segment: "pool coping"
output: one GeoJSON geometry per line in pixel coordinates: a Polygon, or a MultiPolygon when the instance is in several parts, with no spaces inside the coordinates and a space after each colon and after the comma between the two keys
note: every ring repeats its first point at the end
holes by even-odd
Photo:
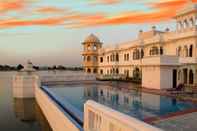
{"type": "Polygon", "coordinates": [[[80,111],[71,104],[64,99],[64,103],[59,100],[62,99],[56,96],[46,88],[49,88],[46,86],[41,86],[40,88],[49,96],[60,109],[61,110],[72,118],[75,124],[77,124],[77,127],[81,126],[80,127],[81,130],[83,127],[84,122],[83,121],[83,112],[80,111]]]}

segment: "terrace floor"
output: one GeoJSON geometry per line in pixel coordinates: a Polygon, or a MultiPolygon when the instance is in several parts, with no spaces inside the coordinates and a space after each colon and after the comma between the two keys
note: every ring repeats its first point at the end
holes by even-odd
{"type": "Polygon", "coordinates": [[[197,112],[193,112],[193,113],[183,115],[174,117],[168,119],[162,120],[155,122],[154,121],[154,125],[164,130],[165,131],[197,131],[197,112]]]}

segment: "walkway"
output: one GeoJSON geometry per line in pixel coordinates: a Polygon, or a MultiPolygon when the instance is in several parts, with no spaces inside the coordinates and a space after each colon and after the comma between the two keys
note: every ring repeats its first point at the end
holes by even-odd
{"type": "Polygon", "coordinates": [[[154,123],[154,125],[162,129],[164,129],[164,131],[197,131],[197,112],[193,113],[188,114],[175,117],[170,118],[166,120],[162,120],[154,123]]]}

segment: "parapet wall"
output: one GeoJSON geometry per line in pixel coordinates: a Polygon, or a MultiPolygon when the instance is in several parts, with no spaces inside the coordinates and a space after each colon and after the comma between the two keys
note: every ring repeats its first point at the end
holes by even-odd
{"type": "Polygon", "coordinates": [[[58,105],[44,92],[41,88],[37,87],[35,90],[35,92],[36,100],[40,107],[44,115],[48,121],[50,125],[53,130],[54,131],[82,131],[82,129],[69,115],[60,108],[58,108],[58,105]]]}
{"type": "Polygon", "coordinates": [[[85,115],[84,120],[84,130],[87,131],[162,131],[161,129],[154,127],[143,122],[132,117],[128,116],[124,114],[109,108],[105,106],[90,100],[87,102],[86,102],[84,112],[85,115]]]}

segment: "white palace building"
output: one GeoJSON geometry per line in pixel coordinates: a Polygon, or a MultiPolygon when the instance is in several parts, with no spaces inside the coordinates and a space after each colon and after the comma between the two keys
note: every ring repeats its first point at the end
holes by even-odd
{"type": "Polygon", "coordinates": [[[184,8],[177,12],[177,14],[175,18],[177,27],[175,31],[171,31],[167,28],[165,31],[161,31],[157,30],[155,26],[151,30],[146,32],[140,31],[136,40],[123,43],[113,47],[102,47],[103,43],[93,34],[87,37],[83,43],[84,49],[82,54],[84,59],[83,64],[85,72],[90,73],[95,73],[101,78],[113,78],[113,77],[122,79],[124,78],[137,79],[141,80],[143,87],[154,89],[164,89],[177,87],[177,85],[182,84],[189,86],[193,86],[197,85],[197,5],[191,2],[189,2],[184,8]]]}

